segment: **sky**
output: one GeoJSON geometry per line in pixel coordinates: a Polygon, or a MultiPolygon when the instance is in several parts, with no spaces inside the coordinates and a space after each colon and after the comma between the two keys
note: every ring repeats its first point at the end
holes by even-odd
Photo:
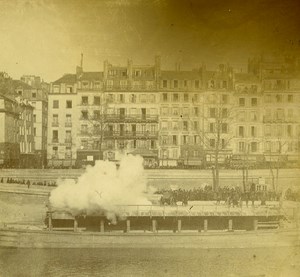
{"type": "Polygon", "coordinates": [[[104,59],[119,65],[126,64],[128,59],[132,59],[135,64],[153,64],[155,55],[161,55],[162,69],[175,69],[175,63],[180,62],[182,69],[191,69],[206,63],[208,68],[212,68],[221,63],[228,63],[238,70],[245,70],[248,57],[265,52],[280,53],[292,51],[300,52],[300,0],[243,0],[239,1],[209,0],[100,0],[0,0],[0,71],[4,71],[17,80],[24,74],[40,75],[47,82],[54,81],[66,73],[73,73],[80,60],[80,53],[84,55],[84,71],[102,71],[104,59]]]}

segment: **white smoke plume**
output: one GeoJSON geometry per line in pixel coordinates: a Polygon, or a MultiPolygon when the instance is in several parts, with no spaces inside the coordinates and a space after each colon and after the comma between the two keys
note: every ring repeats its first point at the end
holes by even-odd
{"type": "Polygon", "coordinates": [[[79,177],[77,182],[73,180],[58,181],[58,187],[51,192],[50,199],[51,206],[55,209],[62,210],[70,212],[74,215],[83,214],[102,214],[106,215],[108,219],[114,221],[116,217],[120,214],[121,205],[148,205],[152,203],[147,199],[149,192],[144,174],[143,161],[143,157],[129,155],[123,157],[117,170],[115,163],[107,161],[96,161],[95,167],[88,167],[83,175],[79,177]]]}

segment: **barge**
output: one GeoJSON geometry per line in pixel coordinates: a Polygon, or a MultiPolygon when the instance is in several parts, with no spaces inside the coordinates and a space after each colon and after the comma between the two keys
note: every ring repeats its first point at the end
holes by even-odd
{"type": "Polygon", "coordinates": [[[230,207],[223,205],[210,205],[168,206],[127,206],[118,206],[117,221],[113,223],[104,215],[95,215],[81,214],[75,216],[64,211],[57,211],[48,210],[44,227],[37,229],[16,227],[7,225],[0,228],[0,247],[25,248],[110,248],[114,247],[135,248],[236,248],[291,246],[300,246],[299,239],[299,231],[297,223],[293,228],[283,228],[284,222],[287,218],[286,213],[278,206],[236,207],[230,207]]]}

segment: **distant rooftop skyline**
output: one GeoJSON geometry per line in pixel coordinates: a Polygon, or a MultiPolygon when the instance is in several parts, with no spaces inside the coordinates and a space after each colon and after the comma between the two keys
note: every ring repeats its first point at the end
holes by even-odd
{"type": "Polygon", "coordinates": [[[154,1],[106,0],[101,1],[89,0],[68,0],[64,1],[52,0],[2,0],[0,12],[0,71],[4,71],[17,80],[23,75],[37,75],[48,82],[55,81],[65,73],[74,73],[76,65],[80,65],[80,53],[84,54],[84,71],[103,71],[103,61],[107,59],[114,64],[126,64],[128,58],[133,60],[134,64],[153,64],[155,55],[161,55],[163,69],[175,69],[175,63],[180,62],[183,70],[200,66],[203,61],[209,67],[214,68],[220,63],[229,63],[236,69],[242,68],[245,70],[248,57],[264,52],[282,52],[287,51],[300,52],[300,4],[293,0],[278,1],[270,0],[235,1],[167,0],[154,1]]]}

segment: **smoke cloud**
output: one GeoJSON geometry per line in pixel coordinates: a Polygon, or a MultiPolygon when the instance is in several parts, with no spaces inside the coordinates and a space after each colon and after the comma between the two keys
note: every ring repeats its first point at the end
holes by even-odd
{"type": "Polygon", "coordinates": [[[121,205],[147,205],[152,203],[146,197],[150,195],[144,174],[143,161],[143,157],[129,155],[122,158],[119,168],[116,167],[115,163],[107,161],[96,161],[95,167],[88,167],[83,175],[78,178],[78,181],[72,180],[62,180],[58,181],[58,187],[52,191],[49,199],[52,207],[56,210],[63,210],[69,212],[74,215],[82,214],[93,215],[106,215],[111,221],[115,221],[116,217],[120,215],[121,205]]]}

